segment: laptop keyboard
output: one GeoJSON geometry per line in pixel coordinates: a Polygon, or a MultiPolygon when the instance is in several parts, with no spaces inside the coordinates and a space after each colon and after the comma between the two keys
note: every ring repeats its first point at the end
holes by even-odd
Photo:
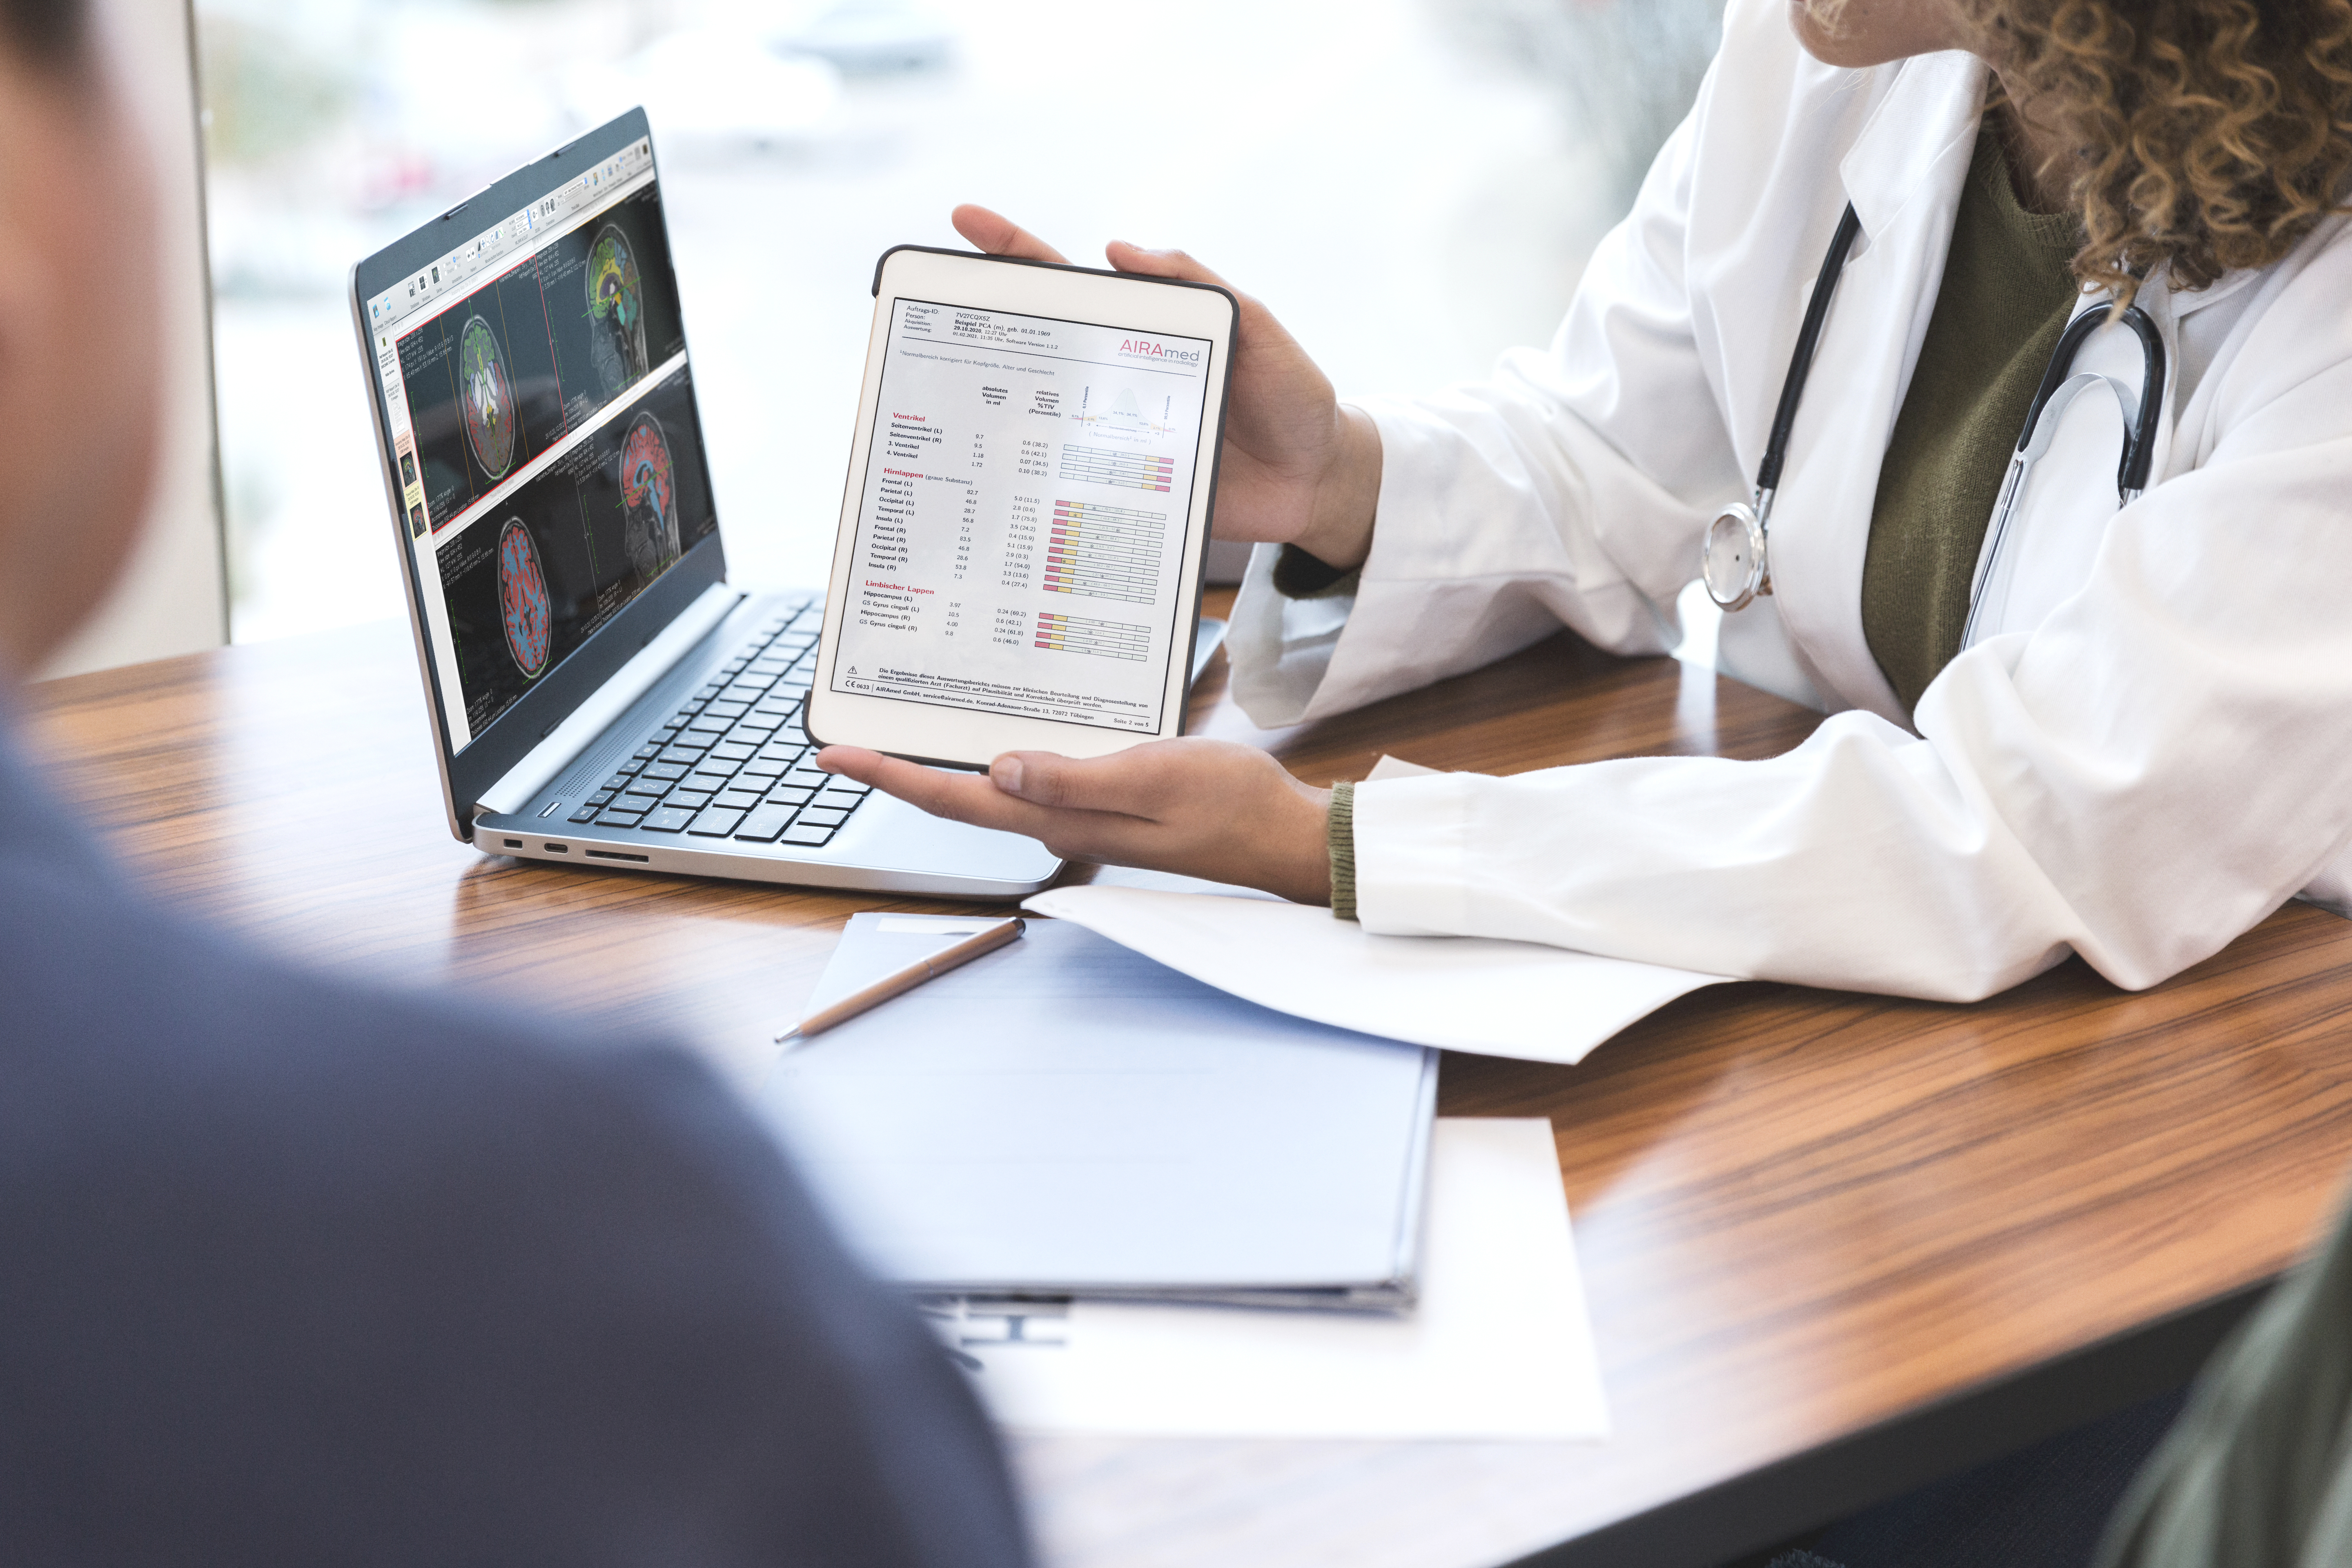
{"type": "Polygon", "coordinates": [[[698,690],[566,820],[698,838],[818,847],[827,844],[869,795],[869,786],[818,771],[800,717],[811,684],[823,610],[821,601],[761,625],[710,682],[698,690]]]}

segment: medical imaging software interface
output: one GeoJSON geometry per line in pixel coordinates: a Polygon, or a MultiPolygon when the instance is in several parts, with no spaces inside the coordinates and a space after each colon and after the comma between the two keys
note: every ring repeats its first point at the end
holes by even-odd
{"type": "Polygon", "coordinates": [[[461,750],[717,526],[649,144],[643,140],[524,210],[501,216],[445,257],[367,303],[396,486],[417,573],[451,752],[461,750]]]}
{"type": "Polygon", "coordinates": [[[900,299],[894,301],[832,684],[840,692],[1147,732],[1160,728],[1175,616],[1211,363],[1210,342],[1081,322],[900,299]]]}

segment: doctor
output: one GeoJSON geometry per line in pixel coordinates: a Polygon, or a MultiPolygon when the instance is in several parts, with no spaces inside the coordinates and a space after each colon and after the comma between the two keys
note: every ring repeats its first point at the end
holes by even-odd
{"type": "MultiPolygon", "coordinates": [[[[941,814],[1039,836],[1063,854],[1187,871],[1333,905],[1376,931],[1516,937],[1715,973],[1961,1001],[1989,995],[2077,952],[2119,986],[2146,987],[2209,955],[2299,891],[2338,904],[2352,897],[2352,244],[2336,211],[2352,161],[2352,0],[1731,0],[1720,58],[1626,219],[1599,248],[1551,349],[1507,354],[1490,381],[1414,402],[1345,404],[1263,307],[1244,301],[1217,517],[1223,533],[1261,542],[1234,614],[1234,692],[1259,725],[1307,722],[1486,664],[1565,626],[1622,655],[1669,650],[1713,521],[1737,502],[1765,513],[1765,591],[1724,618],[1721,668],[1829,714],[1806,744],[1768,763],[1675,758],[1307,789],[1250,748],[1181,739],[1091,762],[1008,753],[987,776],[949,774],[840,748],[820,760],[941,814]],[[2053,377],[2082,391],[2036,421],[2040,460],[2011,488],[2012,452],[2072,319],[2098,318],[2053,377]],[[1809,376],[1791,374],[1814,298],[1822,301],[1809,376]],[[2120,473],[2137,425],[2145,479],[2120,473]],[[1824,262],[1851,213],[1843,268],[1824,262]],[[1785,441],[1771,434],[1793,381],[1785,441]]],[[[1059,258],[992,213],[961,208],[957,226],[985,250],[1059,258]]],[[[1188,257],[1113,245],[1112,264],[1141,274],[1208,278],[1188,257]]],[[[1716,587],[1734,600],[1746,567],[1717,529],[1716,587]]]]}

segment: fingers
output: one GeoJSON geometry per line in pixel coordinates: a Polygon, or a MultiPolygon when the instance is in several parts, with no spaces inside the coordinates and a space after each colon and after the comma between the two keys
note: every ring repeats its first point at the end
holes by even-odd
{"type": "Polygon", "coordinates": [[[1019,802],[1005,798],[986,778],[929,768],[859,748],[832,745],[818,752],[818,767],[867,784],[931,814],[985,826],[1012,826],[1000,808],[1019,806],[1019,802]]]}
{"type": "Polygon", "coordinates": [[[850,746],[827,747],[817,758],[818,767],[865,782],[939,816],[1036,838],[1060,858],[1153,868],[1262,887],[1304,902],[1328,899],[1329,872],[1325,847],[1327,795],[1300,785],[1267,754],[1233,742],[1190,738],[1145,743],[1106,758],[1073,759],[1045,752],[1010,752],[997,758],[988,777],[936,770],[850,746]]]}
{"type": "Polygon", "coordinates": [[[867,784],[933,814],[967,821],[971,811],[986,805],[975,798],[974,784],[979,794],[993,797],[999,794],[986,779],[927,767],[859,748],[835,745],[821,750],[816,760],[820,768],[867,784]]]}
{"type": "MultiPolygon", "coordinates": [[[[1307,374],[1319,382],[1321,376],[1288,332],[1259,300],[1234,288],[1215,272],[1181,249],[1148,249],[1118,240],[1107,247],[1107,254],[1116,269],[1135,274],[1214,285],[1234,295],[1239,309],[1244,365],[1254,353],[1261,363],[1281,363],[1292,355],[1307,374]]],[[[1328,383],[1319,390],[1328,396],[1328,383]]]]}
{"type": "MultiPolygon", "coordinates": [[[[966,240],[986,254],[1066,264],[1067,258],[1054,247],[996,212],[975,204],[963,204],[951,210],[950,223],[966,240]]],[[[1221,277],[1181,249],[1147,249],[1124,241],[1112,241],[1107,247],[1107,257],[1116,269],[1131,273],[1230,287],[1221,277]]]]}
{"type": "Polygon", "coordinates": [[[953,209],[950,220],[958,232],[973,246],[986,254],[1066,264],[1067,259],[1054,247],[988,208],[967,203],[953,209]]]}
{"type": "Polygon", "coordinates": [[[1055,811],[1003,793],[986,776],[928,767],[859,748],[834,745],[818,752],[818,767],[870,784],[931,815],[971,825],[1051,841],[1064,835],[1076,814],[1055,811]]]}
{"type": "Polygon", "coordinates": [[[1116,269],[1147,276],[1171,279],[1230,288],[1221,277],[1181,249],[1148,249],[1122,241],[1112,241],[1107,247],[1107,256],[1116,269]]]}

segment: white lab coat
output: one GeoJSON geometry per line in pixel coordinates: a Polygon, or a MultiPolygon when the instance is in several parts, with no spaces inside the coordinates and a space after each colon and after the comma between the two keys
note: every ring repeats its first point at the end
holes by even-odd
{"type": "MultiPolygon", "coordinates": [[[[1549,352],[1514,351],[1487,383],[1418,402],[1368,403],[1385,451],[1373,544],[1352,598],[1288,602],[1271,590],[1272,548],[1259,548],[1234,610],[1235,695],[1262,726],[1307,721],[1481,666],[1566,626],[1623,655],[1669,650],[1706,520],[1750,489],[1811,280],[1849,200],[1864,229],[1832,306],[1771,521],[1773,595],[1724,621],[1722,668],[1832,713],[1804,744],[1777,760],[1633,759],[1497,778],[1456,773],[1359,786],[1354,809],[1358,916],[1372,931],[1511,937],[1739,976],[1963,1001],[1994,994],[2077,952],[2119,986],[2147,987],[2213,952],[2303,889],[2340,905],[2352,882],[2352,232],[2331,219],[2274,268],[2176,293],[2158,277],[2139,293],[2169,349],[2163,426],[2146,497],[2117,510],[2116,400],[2078,398],[2029,492],[2015,584],[1998,624],[1932,683],[1909,728],[1864,639],[1859,596],[1877,472],[1932,310],[1982,102],[1982,66],[1956,53],[1851,72],[1811,61],[1790,35],[1784,0],[1733,0],[1720,58],[1624,222],[1600,247],[1549,352]]],[[[2119,328],[2095,337],[2078,363],[2140,383],[2137,342],[2119,328]]]]}

